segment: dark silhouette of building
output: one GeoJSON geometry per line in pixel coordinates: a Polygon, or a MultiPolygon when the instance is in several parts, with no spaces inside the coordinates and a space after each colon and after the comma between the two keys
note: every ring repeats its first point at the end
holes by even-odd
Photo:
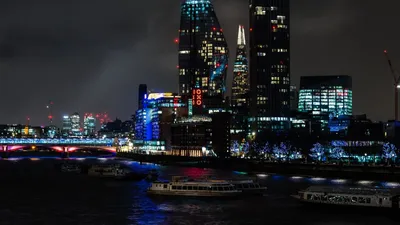
{"type": "Polygon", "coordinates": [[[266,129],[277,130],[284,130],[289,128],[289,123],[288,119],[290,112],[290,13],[289,0],[250,0],[250,25],[249,29],[250,37],[250,76],[252,132],[256,133],[266,129]]]}
{"type": "Polygon", "coordinates": [[[141,84],[139,85],[138,94],[138,109],[144,108],[143,107],[143,101],[145,98],[146,93],[147,95],[147,85],[145,84],[141,84]]]}

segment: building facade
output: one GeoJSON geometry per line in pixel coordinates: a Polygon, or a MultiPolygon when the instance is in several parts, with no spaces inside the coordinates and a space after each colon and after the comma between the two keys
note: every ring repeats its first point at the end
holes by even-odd
{"type": "Polygon", "coordinates": [[[250,72],[251,108],[251,120],[253,132],[257,133],[265,129],[280,130],[289,128],[288,119],[290,111],[290,11],[289,0],[250,0],[250,25],[249,29],[250,39],[250,72]]]}
{"type": "Polygon", "coordinates": [[[351,116],[353,111],[352,100],[352,78],[349,76],[340,75],[342,76],[309,76],[301,77],[300,81],[300,85],[298,109],[299,112],[305,112],[311,114],[315,119],[320,120],[322,127],[327,127],[330,121],[334,118],[338,118],[342,116],[351,116]]]}
{"type": "Polygon", "coordinates": [[[96,119],[93,115],[93,114],[86,113],[84,117],[83,125],[83,135],[87,137],[94,137],[96,134],[96,119]]]}
{"type": "Polygon", "coordinates": [[[143,108],[137,110],[135,117],[135,140],[152,141],[162,141],[166,144],[165,149],[170,151],[171,147],[171,126],[177,118],[187,116],[188,112],[186,104],[182,101],[181,97],[176,94],[172,93],[150,93],[143,101],[143,108]]]}
{"type": "Polygon", "coordinates": [[[79,113],[75,112],[70,116],[71,126],[71,136],[74,137],[78,137],[82,136],[82,133],[80,121],[80,117],[79,113]]]}
{"type": "MultiPolygon", "coordinates": [[[[233,135],[238,134],[243,134],[245,135],[248,128],[247,123],[249,111],[249,86],[248,67],[247,52],[244,26],[239,25],[237,44],[236,58],[234,64],[233,71],[232,94],[231,105],[232,111],[232,115],[231,132],[233,135]]],[[[240,139],[244,137],[238,137],[240,139]]]]}
{"type": "Polygon", "coordinates": [[[179,42],[179,94],[182,96],[187,96],[190,103],[189,107],[193,107],[193,111],[201,113],[203,106],[202,97],[216,97],[223,99],[226,89],[226,80],[229,52],[225,38],[212,4],[210,0],[184,0],[181,5],[181,19],[180,23],[179,38],[175,41],[179,42]]]}
{"type": "Polygon", "coordinates": [[[62,132],[61,132],[63,137],[69,137],[71,134],[72,127],[71,123],[71,119],[69,115],[64,115],[62,119],[62,132]]]}

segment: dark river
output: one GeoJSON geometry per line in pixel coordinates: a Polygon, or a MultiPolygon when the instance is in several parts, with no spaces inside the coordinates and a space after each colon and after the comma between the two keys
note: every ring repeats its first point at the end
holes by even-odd
{"type": "MultiPolygon", "coordinates": [[[[400,224],[400,220],[394,216],[358,209],[350,210],[328,209],[323,207],[315,208],[304,206],[289,196],[299,190],[313,184],[336,185],[378,185],[395,186],[399,184],[395,183],[323,179],[319,178],[291,177],[260,174],[259,178],[268,186],[268,195],[264,197],[255,197],[232,200],[167,199],[162,200],[149,198],[144,192],[150,183],[143,181],[138,182],[105,180],[86,176],[60,173],[54,170],[54,164],[59,163],[60,159],[27,159],[16,160],[0,160],[0,224],[21,225],[35,224],[42,225],[61,225],[65,224],[82,225],[86,224],[97,225],[123,225],[128,224],[149,225],[156,224],[209,225],[236,224],[240,225],[255,224],[282,224],[339,225],[365,224],[382,225],[400,224]]],[[[210,175],[225,178],[236,176],[246,176],[242,173],[221,171],[209,169],[167,167],[150,164],[141,165],[135,162],[127,162],[131,168],[140,171],[158,169],[163,179],[168,179],[173,175],[184,175],[195,177],[210,175]]],[[[104,159],[86,159],[82,161],[104,161],[104,159]]]]}

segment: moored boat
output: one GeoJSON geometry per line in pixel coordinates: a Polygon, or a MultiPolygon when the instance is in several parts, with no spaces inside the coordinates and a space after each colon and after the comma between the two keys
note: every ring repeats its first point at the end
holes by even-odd
{"type": "Polygon", "coordinates": [[[81,166],[77,164],[68,163],[64,163],[60,165],[60,168],[61,172],[77,173],[81,173],[82,171],[82,170],[81,166]]]}
{"type": "Polygon", "coordinates": [[[200,197],[234,197],[240,195],[241,191],[236,189],[235,186],[227,182],[222,182],[216,183],[205,181],[199,181],[191,180],[185,177],[174,176],[170,182],[165,182],[159,181],[151,183],[153,184],[148,188],[147,193],[151,195],[172,196],[200,197]]]}
{"type": "Polygon", "coordinates": [[[338,187],[316,186],[312,186],[304,190],[299,191],[297,195],[291,195],[295,198],[304,203],[321,204],[329,205],[348,206],[372,207],[381,208],[390,208],[399,209],[400,201],[400,189],[375,188],[353,187],[338,187]]]}
{"type": "Polygon", "coordinates": [[[100,164],[98,165],[93,165],[88,171],[88,175],[91,176],[104,177],[120,179],[141,180],[145,178],[146,176],[145,174],[141,174],[135,173],[128,168],[120,164],[100,164]]]}

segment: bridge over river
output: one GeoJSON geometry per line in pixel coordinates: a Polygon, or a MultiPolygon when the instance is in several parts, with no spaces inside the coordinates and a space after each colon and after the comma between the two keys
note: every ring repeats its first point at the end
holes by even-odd
{"type": "Polygon", "coordinates": [[[100,150],[109,152],[116,153],[118,146],[122,144],[120,140],[111,138],[103,138],[99,139],[91,138],[75,138],[77,139],[70,138],[62,139],[64,138],[56,139],[32,138],[0,138],[0,150],[3,154],[3,157],[14,151],[30,149],[38,149],[42,148],[49,149],[67,156],[71,153],[81,149],[90,150],[100,150]]]}

